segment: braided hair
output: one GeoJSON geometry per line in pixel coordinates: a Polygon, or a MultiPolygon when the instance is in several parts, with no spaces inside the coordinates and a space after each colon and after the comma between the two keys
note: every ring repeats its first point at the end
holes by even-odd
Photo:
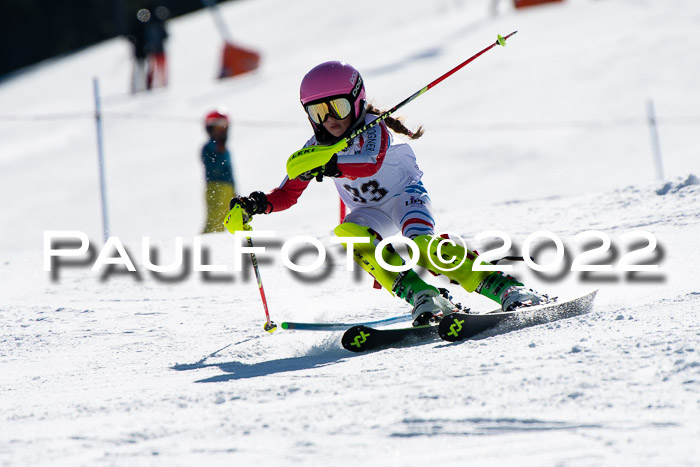
{"type": "MultiPolygon", "coordinates": [[[[424,134],[424,130],[422,126],[419,126],[415,132],[410,130],[404,125],[402,117],[395,117],[390,116],[383,120],[390,129],[399,134],[403,134],[413,140],[420,138],[424,134]]],[[[377,108],[372,104],[368,102],[366,109],[367,114],[380,115],[385,112],[377,108]]]]}

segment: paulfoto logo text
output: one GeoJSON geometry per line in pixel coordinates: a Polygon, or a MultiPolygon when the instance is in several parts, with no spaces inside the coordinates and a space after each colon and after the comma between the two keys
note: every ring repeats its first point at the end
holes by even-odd
{"type": "MultiPolygon", "coordinates": [[[[565,270],[573,272],[631,272],[654,273],[659,271],[658,263],[664,256],[654,236],[649,232],[638,230],[621,234],[617,240],[622,246],[614,245],[610,236],[601,231],[585,231],[574,236],[572,240],[577,247],[566,246],[558,235],[549,231],[537,231],[525,238],[520,247],[515,246],[510,236],[503,231],[491,230],[472,237],[475,244],[495,241],[499,246],[485,249],[473,259],[472,270],[512,272],[514,265],[499,260],[515,257],[512,252],[518,253],[517,258],[534,271],[544,273],[565,270]],[[544,261],[540,258],[542,250],[549,250],[544,261]]],[[[155,274],[175,273],[186,267],[192,272],[211,273],[240,272],[243,268],[243,258],[251,254],[268,255],[268,247],[246,245],[245,238],[277,238],[275,231],[237,231],[231,244],[233,264],[208,264],[201,237],[193,236],[191,249],[184,247],[184,237],[174,237],[174,246],[168,248],[172,258],[168,264],[157,264],[153,258],[160,256],[149,237],[142,237],[140,262],[136,264],[119,237],[109,237],[96,255],[87,235],[80,231],[44,231],[43,269],[57,278],[59,269],[77,261],[83,266],[89,266],[93,272],[102,273],[107,268],[120,268],[125,272],[138,273],[139,267],[155,274]]],[[[279,251],[279,258],[285,267],[297,273],[309,273],[322,269],[329,259],[326,246],[319,239],[309,236],[295,236],[284,241],[279,251]],[[307,264],[296,264],[293,259],[298,249],[315,249],[315,259],[307,264]]],[[[379,266],[389,271],[399,272],[414,268],[420,262],[420,249],[414,240],[398,235],[380,240],[376,246],[374,257],[379,266]],[[387,264],[382,254],[385,248],[393,248],[404,244],[409,252],[403,265],[387,264]]],[[[463,267],[468,255],[455,256],[454,251],[470,251],[467,241],[456,232],[443,232],[433,237],[428,248],[435,255],[428,255],[428,260],[437,271],[447,272],[463,267]]],[[[342,244],[346,247],[345,260],[347,271],[354,271],[355,245],[370,243],[370,237],[332,237],[328,240],[333,246],[342,244]]]]}

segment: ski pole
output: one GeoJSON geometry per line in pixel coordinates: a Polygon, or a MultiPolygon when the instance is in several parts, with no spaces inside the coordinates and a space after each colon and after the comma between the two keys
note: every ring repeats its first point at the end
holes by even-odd
{"type": "MultiPolygon", "coordinates": [[[[265,313],[266,317],[266,322],[264,325],[264,330],[270,333],[274,332],[276,329],[276,324],[271,321],[268,307],[265,294],[259,269],[255,253],[251,252],[250,254],[259,290],[264,308],[265,313]]],[[[247,243],[252,250],[253,246],[252,239],[249,237],[247,237],[247,243]]],[[[253,230],[247,224],[245,227],[249,227],[249,228],[245,230],[253,230]]]]}
{"type": "MultiPolygon", "coordinates": [[[[229,232],[234,234],[238,231],[243,231],[245,230],[252,231],[252,227],[243,221],[243,212],[240,205],[235,205],[224,220],[224,224],[229,232]]],[[[250,253],[253,266],[266,317],[266,322],[264,325],[264,331],[271,333],[275,331],[277,327],[275,323],[271,321],[267,302],[264,290],[257,260],[255,255],[252,251],[250,253]]],[[[249,248],[253,249],[253,243],[251,237],[246,237],[249,248]]]]}
{"type": "Polygon", "coordinates": [[[500,45],[505,47],[507,39],[516,34],[517,30],[503,37],[499,34],[496,41],[450,70],[379,116],[371,122],[352,132],[349,136],[330,146],[311,146],[300,150],[291,155],[288,159],[287,164],[287,173],[290,179],[296,178],[303,173],[321,166],[327,163],[333,155],[347,147],[354,138],[372,128],[391,115],[397,110],[415,99],[494,47],[500,45]]]}

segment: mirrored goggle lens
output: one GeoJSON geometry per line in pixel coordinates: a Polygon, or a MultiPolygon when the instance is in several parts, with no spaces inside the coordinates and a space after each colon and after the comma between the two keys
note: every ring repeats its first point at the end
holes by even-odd
{"type": "Polygon", "coordinates": [[[323,123],[327,118],[330,115],[337,119],[344,119],[350,115],[352,107],[348,99],[344,98],[337,98],[329,101],[308,105],[306,109],[309,116],[314,123],[319,124],[323,123]]]}

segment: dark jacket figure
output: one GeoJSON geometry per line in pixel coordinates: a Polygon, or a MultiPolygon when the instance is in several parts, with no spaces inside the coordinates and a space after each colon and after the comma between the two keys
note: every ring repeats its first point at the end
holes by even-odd
{"type": "Polygon", "coordinates": [[[229,123],[228,115],[220,111],[212,111],[205,117],[205,127],[210,139],[202,148],[201,158],[205,169],[206,191],[205,190],[206,222],[202,233],[224,231],[223,221],[228,213],[229,200],[235,195],[234,182],[230,152],[226,147],[229,123]]]}
{"type": "Polygon", "coordinates": [[[155,10],[154,14],[150,16],[149,20],[145,25],[145,42],[144,47],[148,60],[148,72],[146,82],[147,89],[154,87],[163,87],[167,85],[167,63],[165,49],[165,41],[168,36],[165,26],[165,22],[169,14],[168,9],[162,6],[158,6],[155,10]]]}
{"type": "Polygon", "coordinates": [[[131,83],[130,87],[133,94],[146,88],[146,76],[147,78],[146,63],[147,54],[146,51],[146,31],[147,23],[151,17],[150,11],[146,9],[140,9],[133,18],[127,38],[132,44],[134,60],[131,83]]]}

